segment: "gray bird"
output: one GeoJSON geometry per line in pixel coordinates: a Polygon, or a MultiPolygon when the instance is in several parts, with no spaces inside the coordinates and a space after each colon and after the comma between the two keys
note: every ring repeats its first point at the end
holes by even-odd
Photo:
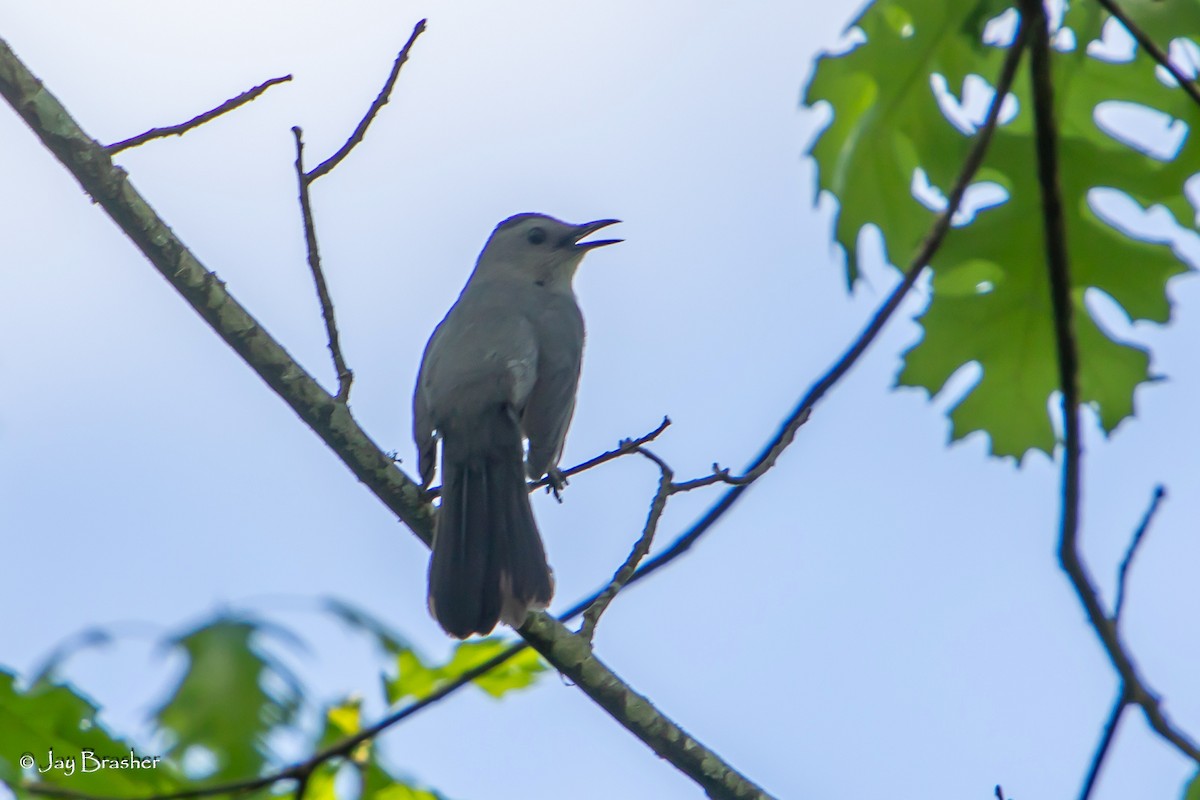
{"type": "Polygon", "coordinates": [[[436,328],[425,349],[414,395],[414,432],[423,486],[432,483],[438,439],[442,439],[442,489],[429,572],[428,602],[432,614],[447,633],[459,638],[491,632],[500,619],[517,628],[531,609],[546,608],[553,595],[553,579],[530,507],[526,477],[560,479],[557,468],[575,404],[584,340],[584,324],[572,287],[573,276],[587,251],[622,240],[580,241],[591,233],[619,221],[610,218],[575,226],[541,214],[525,213],[505,219],[494,229],[457,301],[436,328]],[[529,440],[527,458],[522,440],[529,440]]]}

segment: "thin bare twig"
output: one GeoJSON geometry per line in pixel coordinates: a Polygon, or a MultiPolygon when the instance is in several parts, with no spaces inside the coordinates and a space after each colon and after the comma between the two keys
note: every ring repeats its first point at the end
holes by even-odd
{"type": "Polygon", "coordinates": [[[676,491],[673,482],[674,473],[664,460],[645,448],[639,446],[636,451],[656,464],[660,471],[660,478],[656,492],[651,502],[647,518],[640,536],[625,561],[616,572],[607,586],[584,613],[578,634],[591,643],[598,620],[623,586],[627,583],[650,548],[668,499],[676,491]]]}
{"type": "Polygon", "coordinates": [[[336,400],[343,403],[347,402],[354,374],[347,366],[341,351],[332,302],[322,268],[316,236],[309,190],[310,181],[305,174],[303,164],[303,150],[302,129],[296,125],[292,129],[296,145],[295,167],[299,186],[299,196],[305,233],[308,262],[312,272],[327,332],[327,345],[331,353],[338,381],[336,400]]]}
{"type": "MultiPolygon", "coordinates": [[[[635,439],[626,439],[621,441],[615,449],[608,451],[565,470],[560,472],[561,477],[568,478],[620,457],[636,451],[643,445],[651,442],[658,438],[671,424],[669,417],[664,416],[663,420],[655,429],[644,435],[635,439]]],[[[550,478],[546,476],[531,484],[530,490],[550,485],[550,478]]]]}
{"type": "MultiPolygon", "coordinates": [[[[635,439],[625,439],[620,441],[617,447],[558,473],[561,477],[568,478],[623,456],[637,451],[638,447],[653,441],[667,429],[671,424],[669,417],[664,417],[662,421],[655,429],[644,435],[635,439]]],[[[549,475],[529,484],[529,491],[552,485],[549,475]]],[[[427,495],[430,499],[440,496],[441,485],[427,490],[427,495]]]]}
{"type": "Polygon", "coordinates": [[[416,40],[426,29],[426,20],[422,19],[418,22],[395,60],[391,71],[383,87],[352,134],[339,150],[320,164],[305,176],[310,183],[326,174],[336,167],[365,136],[367,130],[382,107],[387,104],[403,64],[407,61],[410,49],[416,40]]]}
{"type": "Polygon", "coordinates": [[[422,19],[416,25],[394,62],[393,67],[382,89],[352,134],[339,150],[311,171],[304,171],[302,131],[298,125],[292,128],[296,143],[296,168],[309,264],[313,275],[327,332],[327,339],[338,380],[338,389],[335,399],[343,404],[347,402],[354,374],[347,366],[341,351],[332,302],[320,262],[309,190],[311,183],[334,169],[364,137],[367,129],[380,110],[388,101],[402,66],[407,60],[412,45],[426,27],[426,20],[422,19]]]}
{"type": "Polygon", "coordinates": [[[1170,73],[1180,86],[1196,103],[1200,106],[1200,89],[1195,80],[1185,76],[1179,68],[1171,62],[1168,54],[1164,51],[1138,26],[1129,17],[1113,0],[1096,0],[1099,4],[1123,25],[1143,49],[1147,51],[1156,62],[1170,73]]]}
{"type": "Polygon", "coordinates": [[[1124,712],[1130,703],[1130,698],[1123,685],[1102,732],[1101,739],[1094,754],[1080,794],[1080,800],[1089,800],[1092,792],[1097,782],[1102,765],[1107,755],[1124,712]]]}
{"type": "Polygon", "coordinates": [[[1082,465],[1082,446],[1079,417],[1078,357],[1073,326],[1073,306],[1065,226],[1058,176],[1057,127],[1053,112],[1053,83],[1045,13],[1041,0],[1022,0],[1021,10],[1031,29],[1031,75],[1039,182],[1042,199],[1046,256],[1050,287],[1063,414],[1064,450],[1059,548],[1059,559],[1131,700],[1141,707],[1151,727],[1187,756],[1200,763],[1200,750],[1184,733],[1170,724],[1157,698],[1141,678],[1118,633],[1115,623],[1107,617],[1100,601],[1099,594],[1078,550],[1079,507],[1082,465]]]}
{"type": "Polygon", "coordinates": [[[138,135],[106,146],[105,151],[111,156],[130,148],[135,147],[155,139],[175,135],[181,135],[207,122],[254,100],[272,86],[293,80],[291,74],[268,80],[249,90],[183,123],[165,127],[153,128],[138,135]]]}
{"type": "Polygon", "coordinates": [[[1118,573],[1118,581],[1115,598],[1112,619],[1115,625],[1119,626],[1121,614],[1127,591],[1127,576],[1133,559],[1161,502],[1165,496],[1165,486],[1159,485],[1155,488],[1150,504],[1133,536],[1126,553],[1120,565],[1118,573]]]}
{"type": "MultiPolygon", "coordinates": [[[[1001,69],[989,110],[947,199],[947,206],[936,218],[917,252],[911,260],[902,280],[875,313],[864,329],[834,365],[812,385],[783,423],[776,435],[757,456],[746,474],[756,478],[769,468],[793,439],[798,429],[807,419],[815,405],[853,366],[877,336],[938,249],[949,230],[952,217],[957,211],[967,188],[982,162],[998,122],[1001,107],[1010,90],[1027,38],[1027,25],[1021,20],[1001,69]]],[[[749,487],[751,481],[730,489],[698,520],[668,547],[644,563],[630,580],[630,585],[653,573],[684,553],[729,510],[749,487]]]]}

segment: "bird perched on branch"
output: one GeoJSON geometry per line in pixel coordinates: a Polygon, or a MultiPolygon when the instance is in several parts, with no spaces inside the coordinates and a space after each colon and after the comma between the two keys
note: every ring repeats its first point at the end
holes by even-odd
{"type": "Polygon", "coordinates": [[[527,213],[510,217],[496,226],[461,293],[426,345],[414,395],[414,432],[423,486],[432,483],[437,443],[441,439],[442,500],[436,523],[429,575],[428,603],[432,614],[447,633],[459,638],[489,633],[500,620],[517,628],[531,609],[545,608],[553,596],[553,579],[531,509],[526,479],[548,475],[559,486],[558,463],[574,409],[584,341],[584,325],[571,283],[586,252],[621,240],[581,241],[589,235],[618,221],[610,218],[575,226],[544,215],[527,213]]]}

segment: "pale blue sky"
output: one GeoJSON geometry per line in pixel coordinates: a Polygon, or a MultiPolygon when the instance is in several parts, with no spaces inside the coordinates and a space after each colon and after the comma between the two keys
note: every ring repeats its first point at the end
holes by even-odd
{"type": "MultiPolygon", "coordinates": [[[[291,72],[297,79],[206,128],[124,154],[117,161],[194,252],[308,369],[332,386],[322,324],[306,265],[292,167],[291,124],[303,125],[311,164],[336,149],[364,112],[417,18],[430,18],[391,103],[345,165],[313,186],[319,240],[355,385],[350,405],[363,427],[412,467],[408,401],[424,341],[453,300],[494,223],[517,211],[542,211],[572,221],[619,216],[624,244],[588,256],[576,284],[590,331],[579,402],[564,461],[572,464],[651,428],[667,413],[675,423],[656,448],[684,476],[703,474],[714,460],[737,468],[758,450],[806,386],[838,355],[894,281],[894,272],[871,262],[855,297],[846,297],[839,254],[830,244],[831,202],[812,207],[814,168],[802,151],[820,116],[798,107],[815,52],[835,42],[857,3],[568,3],[43,2],[0,8],[0,33],[94,137],[107,142],[184,119],[267,78],[291,72]]],[[[596,635],[599,655],[675,720],[780,798],[988,798],[997,782],[1015,799],[1075,796],[1117,684],[1054,557],[1058,468],[1037,454],[1022,467],[988,458],[980,436],[946,449],[945,400],[890,390],[902,350],[918,338],[915,296],[856,370],[819,408],[775,470],[686,558],[616,600],[596,635]]],[[[311,652],[286,656],[314,692],[329,699],[360,689],[377,717],[377,665],[367,644],[310,611],[311,598],[333,595],[370,609],[434,656],[450,646],[424,609],[425,550],[167,286],[13,114],[0,110],[0,138],[7,156],[0,211],[5,258],[0,274],[0,520],[9,554],[0,591],[0,663],[26,672],[66,636],[98,623],[125,634],[114,647],[80,653],[66,668],[119,732],[137,733],[179,666],[153,654],[154,637],[222,607],[254,610],[300,632],[311,652]]],[[[1098,581],[1110,597],[1116,565],[1157,481],[1172,492],[1135,566],[1124,628],[1146,674],[1183,726],[1200,733],[1195,586],[1200,373],[1196,368],[1200,287],[1189,277],[1171,285],[1179,320],[1169,328],[1135,327],[1169,381],[1138,391],[1138,414],[1106,442],[1089,429],[1082,541],[1098,581]]],[[[390,763],[455,798],[701,798],[701,791],[623,730],[575,689],[552,677],[499,703],[469,690],[380,738],[390,763]]],[[[629,458],[573,480],[561,507],[539,493],[534,502],[565,607],[606,580],[637,536],[658,476],[650,464],[629,458]]],[[[1174,798],[1191,769],[1129,714],[1095,798],[1174,798]]],[[[663,542],[685,527],[716,494],[675,498],[660,529],[663,542]]]]}

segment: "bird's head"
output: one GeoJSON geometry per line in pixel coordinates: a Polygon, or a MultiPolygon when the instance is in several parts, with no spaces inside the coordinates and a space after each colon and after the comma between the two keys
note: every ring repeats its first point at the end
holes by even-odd
{"type": "Polygon", "coordinates": [[[577,225],[569,224],[544,214],[524,213],[507,218],[496,227],[480,255],[476,270],[479,277],[491,276],[520,277],[550,288],[570,289],[571,280],[584,255],[590,250],[623,241],[619,239],[583,241],[588,235],[620,221],[613,219],[604,219],[577,225]]]}

